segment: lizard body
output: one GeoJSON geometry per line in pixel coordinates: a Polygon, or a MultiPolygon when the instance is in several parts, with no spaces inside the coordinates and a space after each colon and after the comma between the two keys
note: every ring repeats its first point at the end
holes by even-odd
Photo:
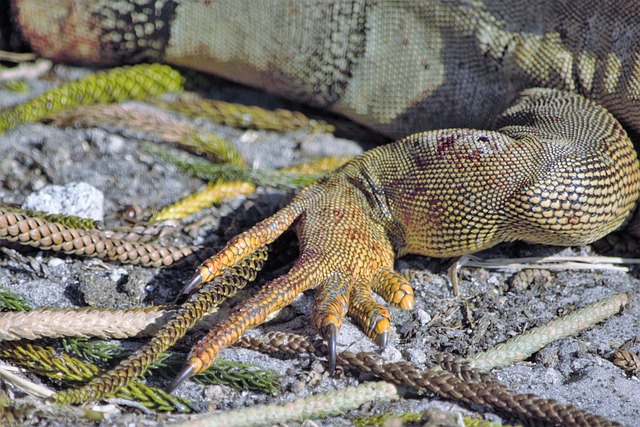
{"type": "Polygon", "coordinates": [[[573,91],[600,102],[628,127],[640,128],[639,98],[640,76],[638,37],[639,12],[626,1],[456,1],[270,1],[268,15],[252,1],[172,1],[148,2],[55,0],[46,8],[37,0],[13,1],[17,26],[35,51],[54,60],[109,65],[146,60],[161,60],[206,71],[283,96],[335,111],[397,139],[418,131],[451,127],[488,128],[525,88],[544,87],[573,91]]]}
{"type": "Polygon", "coordinates": [[[575,94],[548,89],[533,89],[523,92],[522,97],[498,119],[498,131],[479,131],[467,129],[449,129],[419,133],[367,152],[327,178],[302,191],[287,208],[230,241],[217,255],[206,261],[187,289],[202,281],[207,281],[260,246],[270,243],[296,220],[301,249],[299,261],[287,275],[275,280],[233,312],[226,321],[214,327],[208,338],[212,344],[194,348],[190,366],[199,371],[214,361],[221,347],[238,339],[244,330],[263,322],[268,314],[289,304],[298,293],[313,287],[319,288],[314,314],[315,325],[332,343],[347,311],[371,338],[382,344],[386,343],[390,317],[386,309],[374,301],[370,289],[374,289],[389,301],[405,309],[413,306],[413,292],[406,280],[393,273],[393,257],[409,253],[440,257],[449,257],[476,252],[506,241],[520,240],[557,245],[584,245],[602,237],[621,225],[632,211],[640,191],[640,169],[633,145],[618,122],[603,108],[575,94]],[[600,123],[603,127],[589,128],[591,123],[600,123]]]}
{"type": "Polygon", "coordinates": [[[188,292],[276,238],[296,221],[302,254],[290,272],[266,285],[257,295],[241,304],[198,345],[174,385],[211,364],[220,350],[306,289],[318,288],[313,320],[330,344],[330,357],[335,358],[335,337],[347,312],[379,343],[386,343],[390,317],[386,309],[373,300],[372,290],[405,309],[413,305],[413,292],[407,281],[393,272],[393,259],[409,252],[442,257],[469,253],[515,239],[559,245],[586,244],[619,227],[631,213],[640,192],[640,167],[631,143],[620,123],[635,133],[640,129],[640,54],[637,11],[626,2],[517,1],[269,2],[274,9],[267,14],[253,2],[148,2],[74,2],[58,0],[56,7],[42,8],[42,1],[14,0],[13,7],[18,27],[37,52],[59,60],[106,64],[152,59],[198,68],[339,113],[392,137],[433,129],[450,129],[420,133],[363,155],[329,177],[302,191],[288,207],[230,241],[219,253],[204,263],[187,287],[188,292]],[[495,127],[497,131],[470,130],[495,127]]]}

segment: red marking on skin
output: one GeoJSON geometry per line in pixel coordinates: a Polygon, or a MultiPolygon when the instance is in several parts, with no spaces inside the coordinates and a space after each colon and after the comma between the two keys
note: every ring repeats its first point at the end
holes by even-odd
{"type": "Polygon", "coordinates": [[[330,214],[332,218],[334,224],[338,224],[341,223],[344,217],[344,213],[340,210],[336,209],[330,209],[330,214]]]}
{"type": "Polygon", "coordinates": [[[355,228],[349,228],[345,230],[345,233],[348,238],[353,241],[364,241],[367,235],[362,230],[355,228]]]}
{"type": "Polygon", "coordinates": [[[470,135],[466,133],[454,133],[456,134],[450,133],[439,135],[436,141],[437,145],[436,150],[436,156],[438,160],[444,160],[453,168],[457,170],[465,170],[470,166],[468,160],[476,161],[481,160],[484,155],[484,150],[481,148],[472,149],[465,144],[461,146],[459,140],[461,138],[468,138],[470,135]]]}
{"type": "MultiPolygon", "coordinates": [[[[419,170],[425,170],[430,169],[433,163],[432,157],[426,152],[416,151],[416,155],[414,159],[416,165],[419,170]]],[[[394,184],[398,184],[398,188],[402,188],[403,180],[399,179],[394,181],[394,184]],[[396,183],[395,181],[400,181],[396,183]]]]}
{"type": "Polygon", "coordinates": [[[436,151],[436,155],[438,159],[442,159],[445,155],[455,147],[457,139],[454,135],[449,133],[442,135],[438,136],[436,141],[437,145],[436,151]]]}
{"type": "MultiPolygon", "coordinates": [[[[32,50],[56,62],[62,62],[105,65],[117,65],[118,61],[103,54],[103,50],[100,44],[98,33],[95,29],[101,27],[85,17],[82,13],[76,10],[73,2],[67,2],[60,5],[61,9],[65,9],[66,13],[63,26],[57,20],[53,23],[42,25],[42,28],[36,26],[37,20],[19,17],[21,31],[25,39],[29,41],[32,50]]],[[[46,22],[52,17],[47,13],[41,18],[46,22]]]]}
{"type": "Polygon", "coordinates": [[[626,132],[622,126],[617,122],[619,121],[613,121],[612,126],[613,127],[615,131],[620,132],[625,132],[626,135],[626,132]]]}
{"type": "Polygon", "coordinates": [[[422,213],[422,217],[426,218],[428,224],[435,228],[441,228],[443,219],[444,204],[440,198],[436,196],[431,196],[427,198],[427,209],[422,213]]]}
{"type": "Polygon", "coordinates": [[[444,209],[444,205],[441,199],[437,196],[428,193],[428,189],[423,191],[420,198],[422,206],[419,214],[416,214],[415,208],[407,206],[406,208],[399,210],[400,216],[402,220],[402,224],[409,230],[417,230],[421,229],[425,226],[436,229],[441,228],[444,217],[443,213],[444,209]]]}
{"type": "Polygon", "coordinates": [[[467,157],[469,159],[473,161],[476,161],[481,159],[484,153],[485,152],[481,149],[475,148],[477,149],[472,150],[467,157]]]}
{"type": "Polygon", "coordinates": [[[580,216],[576,216],[575,213],[577,212],[573,211],[570,211],[572,212],[565,212],[565,215],[568,219],[568,223],[574,225],[579,224],[580,222],[580,216]]]}

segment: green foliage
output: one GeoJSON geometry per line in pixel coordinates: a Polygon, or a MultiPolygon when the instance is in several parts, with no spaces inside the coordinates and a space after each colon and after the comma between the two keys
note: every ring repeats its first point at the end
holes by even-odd
{"type": "Polygon", "coordinates": [[[182,152],[150,144],[145,144],[141,147],[150,154],[156,156],[176,165],[182,169],[198,177],[214,182],[219,180],[228,181],[246,181],[259,186],[264,186],[288,189],[295,189],[309,184],[317,180],[322,175],[316,174],[295,174],[282,173],[277,171],[255,170],[248,168],[242,168],[227,164],[218,164],[210,162],[205,159],[182,152]]]}
{"type": "Polygon", "coordinates": [[[147,371],[148,372],[155,370],[160,370],[159,374],[165,378],[171,377],[178,369],[178,364],[183,363],[184,361],[185,354],[166,351],[157,356],[157,358],[149,364],[147,371]],[[168,369],[171,373],[167,373],[168,369]]]}
{"type": "Polygon", "coordinates": [[[58,352],[54,348],[17,341],[6,341],[0,343],[0,357],[14,364],[24,368],[38,375],[46,377],[54,380],[68,382],[81,382],[97,374],[98,368],[93,365],[84,362],[65,353],[58,352]]]}
{"type": "Polygon", "coordinates": [[[522,427],[522,425],[512,426],[499,424],[467,416],[466,415],[463,419],[465,427],[522,427]]]}
{"type": "Polygon", "coordinates": [[[122,101],[132,99],[141,99],[160,95],[167,92],[182,90],[183,78],[178,72],[167,66],[156,64],[143,64],[134,66],[116,68],[106,71],[99,71],[72,82],[66,83],[13,108],[0,112],[0,133],[12,128],[22,123],[38,121],[52,114],[73,106],[122,101]]]}
{"type": "MultiPolygon", "coordinates": [[[[0,357],[14,364],[22,367],[38,375],[68,384],[75,385],[83,383],[97,375],[99,371],[95,365],[83,361],[68,354],[59,352],[52,348],[12,341],[12,342],[0,342],[0,357]]],[[[186,399],[170,395],[159,389],[147,386],[138,381],[133,381],[132,383],[118,390],[114,393],[107,394],[107,398],[116,397],[134,401],[151,410],[164,411],[192,412],[192,404],[186,399]]],[[[74,347],[83,347],[77,343],[74,347]]],[[[103,352],[105,347],[99,345],[103,352]]]]}
{"type": "Polygon", "coordinates": [[[402,413],[394,412],[386,412],[384,413],[378,414],[366,417],[359,417],[353,420],[353,425],[356,427],[375,427],[387,425],[388,422],[393,419],[400,419],[403,425],[410,422],[417,422],[421,420],[422,414],[414,412],[406,412],[402,413]]]}
{"type": "Polygon", "coordinates": [[[135,381],[130,384],[122,388],[115,393],[116,397],[122,398],[134,401],[141,404],[150,410],[159,411],[169,411],[187,413],[193,410],[191,402],[184,398],[172,395],[158,388],[148,386],[138,381],[135,381]]]}
{"type": "Polygon", "coordinates": [[[213,122],[241,129],[256,129],[272,131],[282,133],[286,131],[305,130],[312,132],[320,132],[333,133],[336,129],[325,121],[310,119],[301,113],[282,109],[270,110],[259,107],[214,100],[205,99],[194,93],[185,93],[174,100],[168,101],[158,100],[153,103],[164,109],[173,111],[193,117],[201,117],[213,122]]]}
{"type": "Polygon", "coordinates": [[[34,212],[35,216],[39,216],[48,221],[51,222],[59,223],[69,228],[88,230],[92,230],[96,228],[97,221],[90,218],[83,218],[78,216],[62,214],[51,214],[44,212],[34,212]]]}
{"type": "Polygon", "coordinates": [[[0,285],[0,311],[31,311],[32,307],[29,302],[19,295],[10,290],[4,286],[0,285]]]}
{"type": "Polygon", "coordinates": [[[84,338],[62,338],[62,344],[65,351],[72,354],[81,359],[90,363],[96,363],[100,365],[103,365],[113,358],[121,356],[123,352],[121,348],[116,344],[101,340],[91,340],[84,338]]]}
{"type": "Polygon", "coordinates": [[[48,222],[58,223],[66,227],[70,228],[87,230],[91,230],[95,229],[97,225],[97,221],[90,218],[83,218],[78,216],[62,214],[53,214],[41,211],[34,211],[7,204],[0,203],[0,206],[4,211],[22,214],[31,217],[40,218],[48,222]]]}
{"type": "Polygon", "coordinates": [[[216,135],[210,132],[201,132],[187,135],[180,143],[180,144],[198,153],[207,154],[212,161],[216,163],[227,163],[239,167],[247,166],[244,160],[233,144],[227,140],[216,135]]]}
{"type": "MultiPolygon", "coordinates": [[[[410,425],[422,425],[424,414],[413,412],[406,412],[402,413],[396,412],[386,412],[384,413],[378,414],[366,417],[359,417],[354,420],[353,423],[355,427],[375,427],[388,425],[389,421],[395,419],[400,419],[402,424],[413,423],[410,425]]],[[[499,427],[502,425],[479,419],[467,416],[462,417],[465,427],[499,427]]],[[[521,426],[508,426],[506,425],[502,427],[523,427],[521,426]]]]}
{"type": "Polygon", "coordinates": [[[273,393],[277,392],[280,379],[279,373],[273,370],[262,369],[256,365],[242,363],[229,361],[222,359],[217,359],[211,367],[205,371],[196,375],[193,379],[197,382],[204,384],[220,384],[230,386],[238,390],[248,390],[266,393],[273,393]]]}
{"type": "MultiPolygon", "coordinates": [[[[263,369],[256,365],[229,361],[222,359],[217,359],[211,367],[205,371],[195,375],[192,379],[200,384],[217,385],[224,385],[232,387],[240,391],[247,390],[264,393],[273,393],[277,392],[280,381],[280,376],[278,372],[271,370],[263,369]]],[[[172,379],[179,371],[183,366],[186,355],[181,353],[165,352],[162,356],[151,365],[149,370],[156,370],[165,378],[172,379]]]]}
{"type": "Polygon", "coordinates": [[[29,87],[24,80],[11,80],[7,81],[0,82],[0,87],[16,93],[29,93],[29,87]]]}
{"type": "Polygon", "coordinates": [[[113,394],[122,387],[129,384],[146,371],[150,364],[154,362],[160,355],[173,345],[207,313],[255,279],[257,272],[261,270],[268,255],[267,247],[262,247],[227,269],[212,281],[206,283],[184,303],[180,307],[174,315],[152,339],[112,369],[79,388],[63,390],[54,396],[53,400],[61,404],[80,403],[97,399],[113,394]]]}

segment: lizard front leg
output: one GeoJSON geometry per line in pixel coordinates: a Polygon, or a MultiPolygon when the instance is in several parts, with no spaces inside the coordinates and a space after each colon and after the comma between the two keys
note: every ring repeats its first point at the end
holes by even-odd
{"type": "Polygon", "coordinates": [[[306,189],[284,210],[234,239],[217,255],[204,263],[189,288],[209,279],[253,250],[273,240],[298,217],[297,229],[302,254],[289,273],[269,283],[254,296],[237,306],[227,320],[216,326],[192,351],[188,363],[171,387],[209,366],[224,347],[234,342],[245,330],[262,322],[272,312],[292,302],[297,294],[311,288],[318,288],[313,318],[323,337],[329,341],[329,364],[335,364],[335,339],[345,314],[351,314],[370,337],[384,345],[389,329],[389,313],[372,299],[372,289],[404,308],[413,306],[413,291],[406,281],[393,272],[393,257],[411,253],[440,257],[449,257],[478,251],[506,241],[520,240],[557,245],[582,245],[597,240],[620,226],[631,213],[640,193],[640,166],[633,146],[622,127],[604,108],[578,95],[554,90],[537,89],[525,91],[515,105],[498,118],[498,131],[459,129],[424,132],[367,152],[330,176],[306,189]]]}

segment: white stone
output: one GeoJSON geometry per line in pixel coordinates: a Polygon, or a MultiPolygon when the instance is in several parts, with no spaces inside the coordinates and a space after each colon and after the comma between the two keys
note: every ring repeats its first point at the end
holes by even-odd
{"type": "Polygon", "coordinates": [[[72,215],[101,221],[104,217],[104,194],[89,184],[82,182],[74,182],[63,186],[51,185],[29,195],[24,203],[22,207],[29,210],[36,211],[42,211],[53,214],[59,214],[72,215]]]}

